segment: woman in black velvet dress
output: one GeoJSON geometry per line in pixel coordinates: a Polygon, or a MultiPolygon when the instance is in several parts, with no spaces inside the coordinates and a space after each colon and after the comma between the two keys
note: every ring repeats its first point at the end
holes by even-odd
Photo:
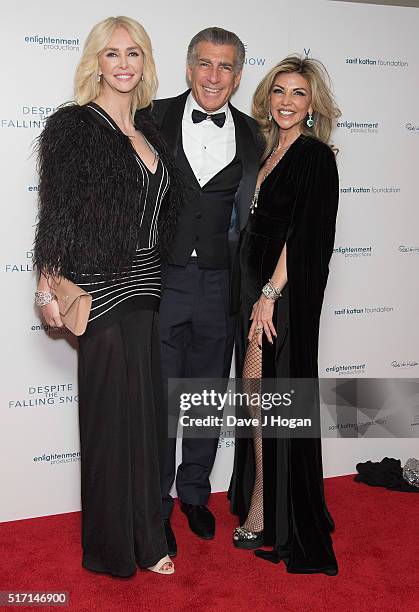
{"type": "MultiPolygon", "coordinates": [[[[338,178],[334,152],[328,144],[333,119],[340,115],[330,92],[327,73],[322,64],[312,59],[289,56],[273,68],[258,86],[254,97],[253,110],[265,138],[266,147],[249,218],[240,240],[240,311],[236,349],[237,375],[242,377],[245,391],[261,390],[265,378],[296,378],[317,379],[317,364],[319,323],[330,258],[333,250],[338,199],[338,178]]],[[[325,505],[320,438],[270,438],[256,427],[251,438],[237,439],[233,475],[230,490],[232,511],[239,516],[241,526],[233,533],[233,543],[237,548],[255,549],[262,545],[274,547],[272,551],[256,550],[258,556],[277,563],[283,558],[289,572],[337,574],[337,565],[330,534],[335,525],[325,505]]],[[[318,416],[318,400],[314,392],[314,414],[318,416]]]]}

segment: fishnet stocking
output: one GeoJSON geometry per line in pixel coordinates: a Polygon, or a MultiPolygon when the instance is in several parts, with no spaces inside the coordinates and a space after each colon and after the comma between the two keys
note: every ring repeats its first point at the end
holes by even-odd
{"type": "MultiPolygon", "coordinates": [[[[261,416],[261,409],[260,402],[253,402],[248,408],[251,417],[259,419],[259,426],[252,426],[253,432],[253,436],[255,460],[255,479],[249,512],[247,518],[242,526],[247,529],[253,532],[259,532],[263,530],[263,472],[262,449],[262,429],[260,424],[261,416]]],[[[252,397],[258,396],[260,399],[261,389],[262,367],[262,349],[258,346],[256,334],[253,339],[249,343],[245,358],[243,370],[243,383],[244,391],[252,397]]]]}

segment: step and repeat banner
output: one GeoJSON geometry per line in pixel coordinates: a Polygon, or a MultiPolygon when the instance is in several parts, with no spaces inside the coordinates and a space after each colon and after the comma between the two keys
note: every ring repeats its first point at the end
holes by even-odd
{"type": "MultiPolygon", "coordinates": [[[[338,153],[341,192],[336,241],[322,318],[319,363],[321,377],[392,378],[419,378],[419,237],[418,174],[419,130],[419,50],[417,44],[419,10],[414,2],[358,2],[319,0],[265,0],[260,4],[216,0],[198,7],[193,0],[140,3],[133,1],[87,3],[75,0],[69,5],[46,0],[40,4],[23,0],[18,7],[4,2],[1,9],[2,37],[6,54],[2,69],[3,94],[0,99],[2,236],[1,244],[2,378],[0,408],[0,521],[72,511],[80,509],[79,481],[78,398],[76,371],[76,343],[70,334],[46,328],[32,300],[36,280],[31,261],[38,188],[34,145],[46,119],[59,104],[72,99],[73,77],[86,36],[92,25],[115,12],[133,17],[144,25],[152,39],[160,82],[159,97],[176,95],[186,89],[185,70],[186,48],[194,33],[213,24],[235,31],[246,45],[246,59],[242,81],[232,103],[249,113],[253,91],[270,67],[292,51],[322,60],[330,72],[336,97],[342,113],[332,137],[338,153]]],[[[342,422],[324,439],[323,450],[326,477],[353,472],[358,461],[394,456],[403,460],[419,454],[417,437],[401,438],[394,435],[366,437],[361,427],[356,438],[346,438],[342,422]]],[[[230,477],[235,441],[223,431],[212,479],[214,491],[226,490],[230,477]]]]}

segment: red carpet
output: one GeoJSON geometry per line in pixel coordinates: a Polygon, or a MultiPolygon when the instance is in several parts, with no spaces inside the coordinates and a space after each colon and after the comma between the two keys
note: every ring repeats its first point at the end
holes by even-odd
{"type": "MultiPolygon", "coordinates": [[[[179,553],[175,560],[177,572],[172,576],[159,576],[143,570],[131,579],[117,579],[87,572],[80,567],[79,513],[75,513],[0,524],[0,590],[69,591],[71,603],[66,608],[44,607],[39,610],[101,611],[169,611],[226,612],[242,610],[262,611],[277,610],[309,612],[326,611],[419,611],[419,495],[395,492],[354,483],[352,475],[326,480],[326,493],[329,506],[337,525],[334,542],[341,573],[336,577],[296,575],[287,574],[283,564],[276,566],[256,558],[253,553],[234,549],[230,543],[235,520],[228,512],[225,494],[213,494],[210,506],[217,518],[217,532],[215,540],[208,542],[199,540],[188,529],[184,515],[176,508],[172,523],[179,542],[179,553]]],[[[19,610],[34,610],[27,606],[19,610]]]]}

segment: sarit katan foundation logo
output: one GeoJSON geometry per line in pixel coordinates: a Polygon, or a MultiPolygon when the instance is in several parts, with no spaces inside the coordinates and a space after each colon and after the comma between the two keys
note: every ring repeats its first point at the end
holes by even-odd
{"type": "Polygon", "coordinates": [[[18,108],[15,116],[7,118],[0,118],[0,125],[2,129],[36,129],[41,130],[44,128],[46,120],[57,108],[52,105],[46,104],[48,105],[23,105],[18,108]]]}
{"type": "Polygon", "coordinates": [[[33,461],[39,465],[44,464],[53,465],[75,463],[80,462],[81,456],[80,451],[63,451],[59,452],[44,452],[40,454],[33,457],[33,461]]]}
{"type": "Polygon", "coordinates": [[[355,57],[345,57],[345,64],[353,67],[357,67],[362,68],[362,67],[373,68],[381,68],[385,67],[392,68],[406,68],[409,66],[409,62],[406,60],[398,58],[389,58],[367,57],[353,56],[355,57]]]}
{"type": "Polygon", "coordinates": [[[9,400],[8,405],[9,409],[20,409],[44,407],[55,407],[78,406],[78,395],[76,385],[70,381],[65,383],[56,383],[45,385],[32,385],[28,387],[25,396],[16,397],[9,400]]]}
{"type": "Polygon", "coordinates": [[[371,121],[345,120],[341,120],[336,123],[336,127],[339,129],[352,134],[364,134],[373,135],[378,133],[379,129],[379,122],[375,121],[371,121]]]}
{"type": "Polygon", "coordinates": [[[338,246],[333,249],[333,255],[340,256],[347,258],[356,258],[371,257],[372,253],[372,245],[366,246],[338,246]]]}
{"type": "Polygon", "coordinates": [[[348,307],[346,305],[339,308],[333,308],[334,315],[338,317],[357,317],[381,315],[384,315],[395,312],[395,308],[392,306],[384,305],[362,306],[361,305],[348,307]]]}
{"type": "Polygon", "coordinates": [[[367,194],[378,195],[376,194],[383,195],[398,194],[401,192],[401,188],[397,186],[386,186],[348,185],[340,187],[340,194],[347,195],[363,195],[367,194]]]}
{"type": "Polygon", "coordinates": [[[51,50],[69,52],[78,52],[80,49],[80,42],[79,37],[73,35],[69,36],[50,35],[35,33],[37,34],[24,35],[24,43],[34,48],[34,46],[46,50],[51,50]]]}
{"type": "Polygon", "coordinates": [[[33,261],[33,251],[26,251],[25,255],[22,255],[18,261],[10,261],[4,264],[4,272],[13,274],[18,273],[22,273],[32,272],[34,268],[33,261]]]}
{"type": "Polygon", "coordinates": [[[266,57],[260,55],[256,52],[252,48],[245,44],[245,56],[244,65],[252,67],[263,67],[266,61],[266,57]]]}

